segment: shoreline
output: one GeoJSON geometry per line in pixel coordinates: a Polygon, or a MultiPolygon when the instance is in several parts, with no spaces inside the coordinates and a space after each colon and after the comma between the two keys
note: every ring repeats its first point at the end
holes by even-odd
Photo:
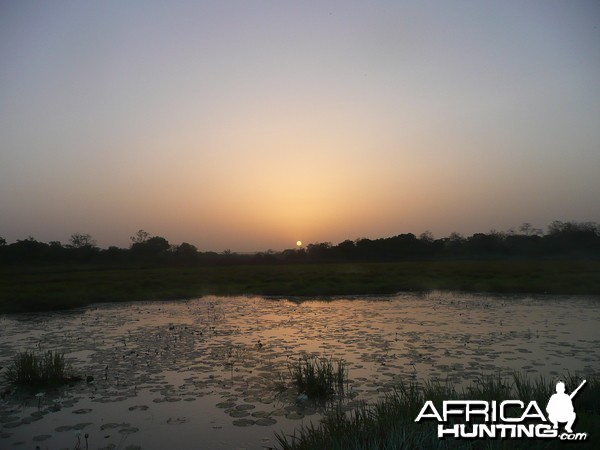
{"type": "Polygon", "coordinates": [[[360,295],[386,295],[400,292],[459,291],[472,293],[586,295],[600,295],[600,261],[580,260],[484,260],[423,260],[414,261],[371,263],[358,263],[352,262],[332,263],[252,265],[133,267],[89,266],[0,266],[0,313],[40,312],[75,308],[95,303],[187,299],[209,295],[225,296],[238,295],[295,298],[299,300],[318,297],[323,298],[360,295]]]}

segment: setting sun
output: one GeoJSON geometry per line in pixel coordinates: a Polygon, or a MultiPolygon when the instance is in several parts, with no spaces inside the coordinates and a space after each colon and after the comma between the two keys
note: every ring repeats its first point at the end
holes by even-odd
{"type": "Polygon", "coordinates": [[[307,247],[293,243],[293,236],[302,236],[311,243],[386,237],[429,230],[436,236],[508,229],[526,221],[539,227],[557,218],[600,222],[597,205],[600,128],[596,126],[600,102],[596,81],[600,63],[597,33],[598,2],[537,2],[544,6],[523,7],[520,2],[497,2],[472,8],[466,3],[442,2],[434,8],[417,2],[357,2],[350,8],[341,0],[327,2],[332,14],[324,14],[321,2],[182,2],[176,7],[154,0],[124,2],[95,2],[93,11],[83,2],[34,2],[34,6],[13,2],[0,13],[0,43],[2,70],[0,77],[0,172],[1,238],[12,243],[30,235],[43,241],[65,242],[73,232],[90,233],[101,248],[130,246],[129,235],[140,228],[174,242],[186,242],[203,251],[253,252],[307,247]]]}
{"type": "Polygon", "coordinates": [[[297,248],[298,247],[302,247],[303,243],[302,245],[302,241],[298,240],[296,243],[297,248]]]}

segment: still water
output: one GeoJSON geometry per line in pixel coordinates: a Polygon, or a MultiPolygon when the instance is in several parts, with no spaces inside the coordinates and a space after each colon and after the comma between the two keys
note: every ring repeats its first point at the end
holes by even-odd
{"type": "Polygon", "coordinates": [[[302,424],[317,423],[326,407],[301,398],[291,384],[289,365],[301,358],[312,355],[347,361],[349,378],[343,403],[346,409],[384,397],[399,381],[439,379],[464,387],[481,374],[509,374],[516,370],[552,380],[568,372],[587,376],[600,374],[600,299],[587,297],[477,295],[435,292],[423,295],[405,294],[383,297],[362,297],[297,303],[291,300],[250,297],[208,297],[187,301],[105,304],[67,312],[0,316],[0,376],[16,352],[23,350],[62,351],[84,381],[63,389],[7,392],[8,384],[0,379],[0,448],[31,449],[159,449],[163,448],[258,449],[276,447],[275,432],[290,434],[302,424]]]}

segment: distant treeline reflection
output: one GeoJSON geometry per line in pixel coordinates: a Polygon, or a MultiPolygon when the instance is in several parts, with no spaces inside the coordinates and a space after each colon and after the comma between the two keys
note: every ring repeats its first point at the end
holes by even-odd
{"type": "Polygon", "coordinates": [[[309,244],[303,248],[245,254],[236,253],[226,250],[221,253],[199,251],[195,246],[185,242],[178,245],[171,245],[165,237],[153,236],[140,229],[132,238],[129,248],[110,247],[106,249],[98,248],[94,239],[88,234],[74,233],[66,245],[56,241],[45,243],[31,237],[9,244],[0,236],[0,263],[7,264],[97,264],[101,265],[140,264],[146,265],[217,264],[309,263],[358,261],[373,262],[396,261],[422,259],[524,259],[569,258],[598,259],[600,255],[600,225],[589,221],[583,223],[554,221],[548,226],[546,234],[526,223],[520,226],[518,231],[477,233],[467,238],[455,232],[448,237],[435,239],[429,231],[418,236],[408,233],[386,238],[346,240],[336,245],[326,242],[309,244]]]}

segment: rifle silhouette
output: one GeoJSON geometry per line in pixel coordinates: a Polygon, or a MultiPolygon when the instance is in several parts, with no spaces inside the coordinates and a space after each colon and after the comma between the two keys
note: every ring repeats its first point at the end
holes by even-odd
{"type": "Polygon", "coordinates": [[[572,399],[583,386],[586,382],[585,378],[580,385],[569,395],[570,399],[572,399]]]}

